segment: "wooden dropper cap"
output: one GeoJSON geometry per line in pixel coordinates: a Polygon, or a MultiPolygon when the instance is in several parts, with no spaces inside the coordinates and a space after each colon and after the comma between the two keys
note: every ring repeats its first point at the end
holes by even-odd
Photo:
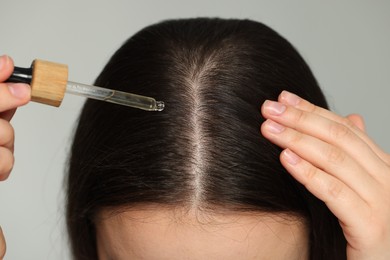
{"type": "Polygon", "coordinates": [[[37,59],[32,62],[32,77],[30,85],[32,90],[31,93],[31,98],[33,101],[54,106],[58,107],[61,103],[65,94],[67,84],[68,80],[68,67],[69,66],[65,65],[37,59]]]}
{"type": "Polygon", "coordinates": [[[14,67],[14,71],[11,76],[6,82],[25,83],[31,85],[31,100],[45,104],[56,106],[60,106],[66,91],[68,79],[68,69],[67,65],[60,64],[36,59],[33,62],[30,68],[26,68],[14,67]]]}

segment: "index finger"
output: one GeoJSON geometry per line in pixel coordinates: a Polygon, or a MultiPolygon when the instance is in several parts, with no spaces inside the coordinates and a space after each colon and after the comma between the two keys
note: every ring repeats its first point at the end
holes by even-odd
{"type": "Polygon", "coordinates": [[[381,159],[387,163],[390,163],[390,159],[389,155],[384,152],[378,145],[374,143],[372,139],[371,139],[348,119],[340,116],[326,109],[317,106],[305,100],[294,94],[287,91],[283,91],[278,97],[278,101],[284,104],[289,105],[304,111],[316,114],[323,117],[336,122],[342,124],[347,127],[355,134],[365,142],[379,157],[381,159]]]}

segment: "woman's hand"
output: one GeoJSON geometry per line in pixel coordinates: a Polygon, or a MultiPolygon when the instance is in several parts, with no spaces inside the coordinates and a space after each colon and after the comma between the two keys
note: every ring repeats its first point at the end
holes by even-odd
{"type": "Polygon", "coordinates": [[[390,155],[381,150],[364,132],[364,124],[360,116],[354,115],[345,118],[310,103],[289,92],[283,91],[278,98],[278,102],[266,101],[262,107],[262,114],[266,119],[261,128],[262,134],[272,142],[284,149],[280,157],[281,163],[294,178],[305,186],[311,193],[324,202],[338,219],[342,228],[347,241],[347,253],[348,259],[360,260],[371,259],[390,259],[390,155]]]}
{"type": "MultiPolygon", "coordinates": [[[[7,179],[12,169],[14,161],[13,150],[14,152],[14,130],[9,122],[15,113],[17,107],[21,106],[29,102],[31,94],[31,91],[29,86],[25,84],[15,83],[2,83],[9,78],[12,73],[14,68],[12,59],[7,56],[1,56],[0,59],[0,181],[7,179]]],[[[2,259],[5,253],[5,241],[1,229],[0,230],[0,259],[2,259]]]]}

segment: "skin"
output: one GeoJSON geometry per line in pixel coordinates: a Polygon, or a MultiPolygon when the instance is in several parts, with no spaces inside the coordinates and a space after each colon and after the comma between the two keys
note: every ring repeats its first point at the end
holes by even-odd
{"type": "MultiPolygon", "coordinates": [[[[14,65],[12,59],[7,56],[1,56],[0,59],[0,181],[3,181],[7,179],[12,169],[14,162],[14,131],[9,121],[12,119],[17,107],[24,105],[30,101],[31,91],[29,86],[25,84],[20,84],[2,83],[12,74],[14,65]]],[[[0,259],[3,259],[6,249],[5,239],[2,231],[0,227],[0,259]]]]}
{"type": "MultiPolygon", "coordinates": [[[[266,119],[261,128],[261,133],[272,142],[285,149],[280,156],[281,163],[294,178],[305,186],[310,192],[323,201],[338,219],[347,240],[347,254],[349,260],[390,259],[390,155],[381,150],[365,133],[362,119],[355,114],[344,118],[324,109],[315,106],[293,94],[283,91],[277,101],[267,101],[262,105],[261,112],[266,119]]],[[[26,104],[30,99],[30,87],[24,84],[9,84],[3,83],[11,74],[13,70],[13,62],[9,57],[0,56],[0,180],[8,179],[14,160],[13,154],[14,134],[10,121],[17,107],[26,104]]],[[[182,219],[178,228],[188,233],[188,227],[197,227],[199,232],[197,236],[203,238],[202,230],[209,234],[215,231],[215,223],[224,225],[228,225],[227,229],[234,230],[234,223],[240,223],[237,227],[237,234],[244,234],[239,231],[240,224],[248,232],[250,224],[267,222],[235,216],[225,219],[214,215],[212,225],[206,227],[193,221],[193,216],[189,215],[187,219],[182,219]]],[[[137,219],[141,226],[145,224],[138,219],[148,219],[148,215],[142,215],[131,216],[118,214],[119,220],[102,215],[103,219],[113,222],[131,219],[137,219]]],[[[0,230],[0,260],[5,255],[5,240],[0,230]]],[[[162,212],[167,216],[154,221],[165,221],[172,220],[172,216],[166,212],[162,212]]],[[[106,249],[101,245],[98,252],[110,252],[106,249]]],[[[234,238],[234,232],[227,237],[234,238]]],[[[153,221],[149,221],[150,225],[154,226],[153,221]]],[[[151,239],[155,238],[151,232],[151,239]]],[[[265,226],[261,232],[265,232],[265,226]]]]}
{"type": "Polygon", "coordinates": [[[262,134],[271,141],[284,149],[280,156],[281,162],[291,175],[308,189],[311,193],[324,202],[338,219],[347,240],[347,258],[359,260],[376,259],[390,259],[390,155],[381,150],[365,133],[363,120],[359,116],[355,115],[344,118],[310,103],[289,92],[283,91],[277,101],[266,101],[262,106],[261,111],[266,120],[261,128],[262,134]]]}
{"type": "Polygon", "coordinates": [[[209,213],[191,210],[187,212],[181,208],[175,209],[168,209],[151,207],[144,209],[129,210],[118,213],[107,211],[101,213],[96,223],[98,255],[100,260],[146,259],[150,260],[213,259],[217,260],[254,259],[280,259],[303,260],[308,258],[308,233],[304,223],[299,220],[265,213],[261,214],[229,212],[217,213],[209,213]]]}

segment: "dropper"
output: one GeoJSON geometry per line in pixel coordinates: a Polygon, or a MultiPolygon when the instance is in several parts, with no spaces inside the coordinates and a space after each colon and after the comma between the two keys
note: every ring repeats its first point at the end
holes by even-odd
{"type": "Polygon", "coordinates": [[[164,102],[155,100],[154,98],[110,89],[68,81],[68,67],[67,65],[36,59],[33,62],[30,68],[26,68],[14,67],[14,71],[10,78],[6,82],[13,82],[26,83],[31,86],[31,97],[32,101],[59,107],[65,94],[65,92],[85,97],[123,105],[148,111],[162,111],[164,108],[164,102]]]}

